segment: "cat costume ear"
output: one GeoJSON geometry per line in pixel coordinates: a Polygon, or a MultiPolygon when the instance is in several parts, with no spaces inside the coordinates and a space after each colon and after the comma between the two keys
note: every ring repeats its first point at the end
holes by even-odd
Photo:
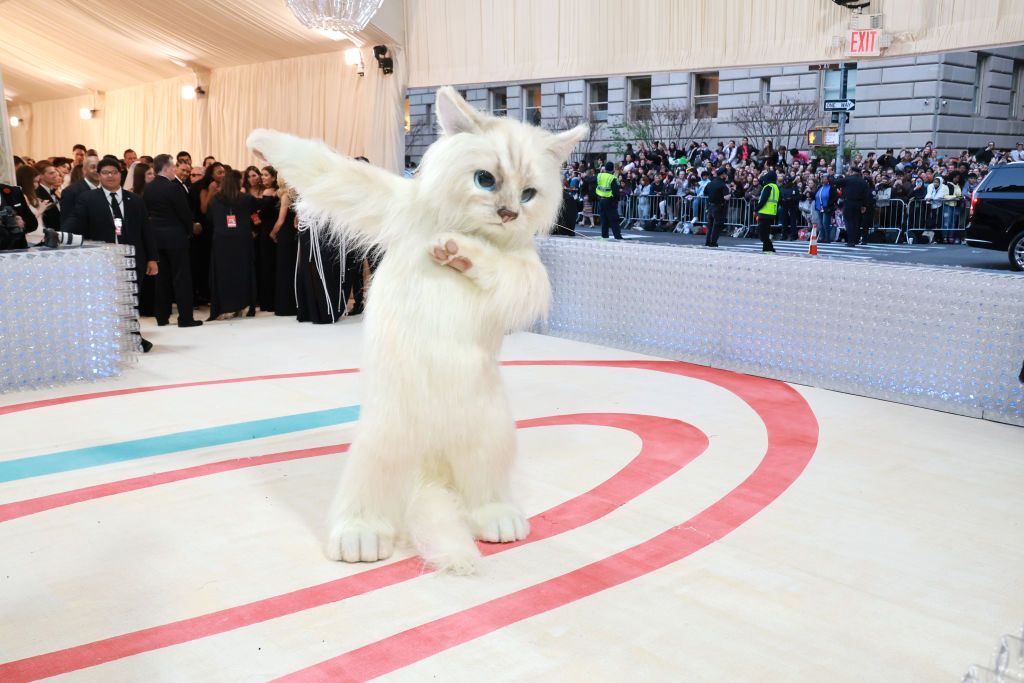
{"type": "Polygon", "coordinates": [[[464,132],[471,133],[480,133],[480,114],[472,107],[450,86],[443,86],[437,91],[436,98],[438,123],[445,135],[453,135],[464,132]]]}
{"type": "Polygon", "coordinates": [[[585,124],[581,124],[572,129],[552,136],[549,144],[549,148],[552,153],[560,162],[567,160],[572,152],[580,141],[586,138],[589,133],[589,127],[585,124]]]}

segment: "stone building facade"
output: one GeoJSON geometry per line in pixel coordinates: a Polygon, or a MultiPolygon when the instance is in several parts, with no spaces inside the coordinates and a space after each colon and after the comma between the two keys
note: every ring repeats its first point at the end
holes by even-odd
{"type": "MultiPolygon", "coordinates": [[[[757,103],[810,102],[819,104],[813,110],[823,124],[831,122],[819,109],[827,76],[804,65],[710,71],[611,75],[599,78],[491,84],[465,84],[456,86],[468,101],[479,109],[558,129],[584,116],[599,123],[589,150],[595,153],[611,152],[616,147],[614,137],[623,135],[622,122],[651,117],[651,112],[686,112],[708,120],[700,124],[698,141],[706,140],[712,145],[720,140],[739,139],[744,134],[734,120],[757,103]]],[[[846,130],[859,151],[922,147],[928,140],[945,153],[978,148],[993,140],[1001,150],[1024,140],[1024,45],[1010,48],[863,61],[857,70],[856,109],[846,130]]],[[[406,152],[408,160],[417,161],[435,137],[433,88],[415,88],[408,90],[406,152]]],[[[798,137],[789,142],[791,147],[807,147],[803,123],[798,137]]]]}

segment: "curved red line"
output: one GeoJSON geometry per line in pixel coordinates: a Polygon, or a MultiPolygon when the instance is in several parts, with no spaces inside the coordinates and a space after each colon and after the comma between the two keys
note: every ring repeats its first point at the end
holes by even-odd
{"type": "Polygon", "coordinates": [[[353,373],[358,372],[358,368],[342,369],[254,376],[189,382],[118,389],[59,397],[8,405],[0,407],[0,416],[46,407],[97,399],[173,389],[260,381],[311,377],[353,373]]]}
{"type": "MultiPolygon", "coordinates": [[[[362,571],[347,577],[246,604],[0,665],[0,681],[37,680],[240,628],[345,599],[414,578],[425,573],[420,558],[411,557],[404,560],[362,571]]],[[[620,471],[595,488],[532,518],[530,538],[517,544],[481,545],[486,555],[501,552],[526,543],[536,542],[593,521],[624,504],[680,469],[701,454],[708,446],[707,437],[692,425],[668,418],[622,414],[581,414],[547,417],[518,422],[519,427],[589,424],[615,427],[635,431],[643,442],[640,452],[620,471]]]]}
{"type": "MultiPolygon", "coordinates": [[[[634,579],[678,561],[727,535],[769,505],[795,481],[812,457],[817,444],[818,424],[809,406],[793,388],[779,382],[700,367],[674,368],[657,361],[641,361],[627,366],[654,369],[707,379],[735,393],[757,411],[767,427],[769,444],[764,457],[753,473],[731,492],[701,512],[669,530],[631,548],[555,578],[393,635],[278,679],[282,681],[365,681],[388,673],[517,622],[557,608],[634,579]]],[[[625,367],[621,362],[577,363],[625,367]]]]}
{"type": "Polygon", "coordinates": [[[231,459],[95,485],[0,505],[0,523],[61,507],[179,481],[251,467],[344,452],[348,450],[350,444],[339,444],[281,452],[252,457],[231,459]]]}

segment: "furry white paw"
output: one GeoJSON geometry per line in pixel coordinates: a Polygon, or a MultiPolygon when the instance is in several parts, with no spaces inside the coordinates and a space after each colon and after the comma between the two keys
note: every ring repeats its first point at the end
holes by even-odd
{"type": "Polygon", "coordinates": [[[434,243],[428,250],[429,255],[437,264],[448,266],[460,272],[465,272],[473,266],[473,262],[467,254],[463,241],[453,233],[446,233],[439,236],[434,243]]]}
{"type": "Polygon", "coordinates": [[[327,557],[333,561],[356,562],[372,562],[386,559],[392,555],[394,547],[394,528],[386,522],[355,518],[342,518],[333,524],[329,532],[325,550],[327,557]]]}
{"type": "Polygon", "coordinates": [[[470,515],[475,537],[485,542],[494,543],[504,543],[513,542],[525,539],[529,533],[529,523],[522,513],[513,505],[505,503],[493,503],[476,509],[470,515]]]}

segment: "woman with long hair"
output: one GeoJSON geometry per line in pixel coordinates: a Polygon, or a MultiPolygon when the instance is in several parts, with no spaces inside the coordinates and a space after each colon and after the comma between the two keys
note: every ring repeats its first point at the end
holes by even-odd
{"type": "Polygon", "coordinates": [[[262,194],[263,187],[260,169],[255,166],[248,166],[242,174],[243,179],[242,186],[242,191],[254,197],[259,198],[262,194]]]}
{"type": "Polygon", "coordinates": [[[207,217],[212,230],[212,245],[210,267],[210,321],[234,317],[241,317],[247,310],[250,317],[255,315],[256,284],[252,237],[251,217],[255,210],[255,199],[241,190],[242,175],[237,171],[227,169],[213,195],[207,203],[207,217]]]}
{"type": "Polygon", "coordinates": [[[254,221],[258,234],[255,244],[256,248],[258,297],[259,306],[262,311],[273,312],[275,307],[276,280],[277,276],[276,251],[276,244],[271,235],[279,214],[279,204],[277,171],[271,166],[266,166],[260,171],[262,189],[261,195],[256,201],[256,217],[254,221]]]}
{"type": "Polygon", "coordinates": [[[149,164],[142,162],[137,162],[134,166],[130,191],[141,196],[146,185],[153,180],[155,176],[155,172],[149,164]]]}
{"type": "MultiPolygon", "coordinates": [[[[21,190],[29,210],[18,212],[24,221],[24,234],[26,239],[40,228],[42,214],[51,206],[51,202],[42,200],[38,197],[36,189],[39,185],[39,173],[33,166],[23,165],[16,171],[16,181],[21,190]]],[[[27,243],[19,246],[27,246],[27,243]]]]}
{"type": "Polygon", "coordinates": [[[218,162],[212,162],[205,170],[203,178],[192,186],[191,194],[195,197],[195,219],[202,227],[200,234],[191,236],[190,255],[195,304],[208,303],[210,299],[209,282],[210,257],[212,246],[212,227],[206,216],[210,200],[217,192],[224,176],[226,167],[218,162]]]}
{"type": "Polygon", "coordinates": [[[295,200],[295,192],[280,182],[278,193],[280,203],[277,216],[269,236],[275,242],[276,252],[274,313],[278,316],[294,316],[298,313],[295,291],[295,272],[298,248],[297,239],[297,220],[294,208],[295,200]]]}

